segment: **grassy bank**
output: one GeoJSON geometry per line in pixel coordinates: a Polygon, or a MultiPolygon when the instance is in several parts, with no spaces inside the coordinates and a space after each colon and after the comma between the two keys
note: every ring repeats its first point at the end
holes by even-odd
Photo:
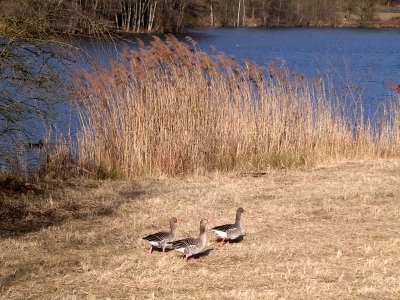
{"type": "Polygon", "coordinates": [[[0,256],[0,299],[266,299],[396,299],[400,297],[399,247],[400,209],[400,160],[354,161],[316,167],[306,171],[276,171],[257,177],[239,173],[213,174],[208,177],[194,177],[186,179],[155,178],[129,182],[107,181],[92,181],[48,182],[24,188],[18,197],[9,189],[1,189],[0,256]],[[178,252],[148,254],[148,245],[138,238],[162,229],[168,229],[169,218],[174,216],[182,220],[179,226],[178,238],[197,235],[200,218],[213,218],[215,226],[233,221],[237,206],[243,206],[246,210],[243,216],[244,237],[241,242],[219,247],[213,233],[207,233],[208,245],[204,254],[194,263],[185,263],[178,252]]]}
{"type": "Polygon", "coordinates": [[[399,107],[397,102],[386,103],[373,120],[365,120],[361,101],[355,87],[351,86],[338,92],[327,77],[307,78],[300,74],[293,74],[283,66],[271,63],[267,70],[249,61],[242,65],[233,58],[219,53],[209,55],[196,49],[196,42],[188,38],[192,45],[177,41],[172,35],[165,42],[156,37],[151,47],[141,46],[139,50],[126,49],[121,62],[112,62],[110,68],[101,68],[89,73],[83,72],[77,87],[83,125],[83,131],[79,138],[80,167],[102,178],[110,177],[130,179],[144,175],[157,176],[161,174],[204,174],[215,171],[262,171],[274,169],[309,167],[319,163],[326,163],[348,159],[390,157],[399,155],[400,137],[399,107]]]}

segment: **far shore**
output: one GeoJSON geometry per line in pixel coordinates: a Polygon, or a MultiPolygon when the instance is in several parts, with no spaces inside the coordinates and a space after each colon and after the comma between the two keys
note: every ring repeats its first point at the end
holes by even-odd
{"type": "MultiPolygon", "coordinates": [[[[343,11],[335,12],[335,17],[331,24],[321,22],[316,24],[309,22],[306,26],[298,24],[275,26],[264,26],[262,19],[256,19],[248,18],[245,25],[239,27],[257,27],[274,28],[278,27],[291,28],[301,27],[310,28],[376,28],[388,29],[391,28],[395,29],[400,28],[400,9],[392,9],[388,10],[381,10],[376,13],[373,21],[362,21],[358,15],[354,14],[348,14],[348,12],[343,11]]],[[[216,22],[213,27],[208,25],[208,20],[203,20],[202,24],[195,27],[189,27],[185,28],[185,31],[195,29],[201,29],[225,27],[237,27],[233,25],[226,26],[216,22]]],[[[180,33],[178,32],[159,32],[137,31],[126,31],[110,27],[107,32],[111,33],[112,32],[116,34],[121,33],[129,33],[133,34],[144,33],[154,34],[167,33],[180,33]]],[[[59,32],[62,34],[75,34],[79,35],[84,33],[78,29],[73,32],[59,32]]],[[[5,32],[5,28],[0,22],[0,35],[5,32]]]]}
{"type": "MultiPolygon", "coordinates": [[[[281,26],[284,27],[308,27],[313,28],[317,27],[320,28],[326,27],[349,28],[400,28],[400,10],[395,10],[381,11],[377,12],[375,17],[373,21],[362,22],[358,16],[353,14],[349,15],[348,12],[340,11],[342,12],[336,12],[336,24],[333,25],[331,24],[318,23],[318,24],[309,23],[308,26],[281,26]]],[[[248,19],[247,27],[265,27],[260,20],[254,20],[248,19]]],[[[220,26],[214,26],[217,27],[222,27],[220,26]]]]}

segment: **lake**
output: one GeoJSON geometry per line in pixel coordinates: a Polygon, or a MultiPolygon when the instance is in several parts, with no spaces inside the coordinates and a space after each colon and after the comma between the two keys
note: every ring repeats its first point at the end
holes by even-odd
{"type": "Polygon", "coordinates": [[[302,73],[309,77],[316,76],[320,73],[325,76],[328,72],[334,77],[335,88],[340,88],[347,84],[355,84],[364,91],[362,96],[364,107],[372,113],[376,110],[376,104],[390,96],[393,92],[385,86],[389,81],[400,83],[400,29],[353,29],[331,28],[218,28],[205,31],[193,31],[188,34],[199,44],[201,49],[211,53],[209,46],[213,46],[229,55],[234,55],[240,62],[246,59],[254,61],[260,65],[268,65],[270,61],[284,62],[291,72],[302,73]]]}
{"type": "MultiPolygon", "coordinates": [[[[393,91],[385,86],[389,81],[400,84],[400,29],[304,28],[226,28],[222,27],[203,30],[192,30],[185,34],[175,34],[180,41],[186,41],[185,37],[190,35],[198,44],[198,49],[208,53],[213,54],[211,46],[228,55],[234,55],[239,62],[250,60],[262,66],[267,66],[270,62],[275,61],[279,64],[285,64],[291,72],[302,73],[308,77],[331,74],[336,90],[342,89],[347,85],[357,85],[362,93],[362,102],[368,116],[372,117],[379,103],[393,96],[393,91]]],[[[83,46],[100,61],[106,64],[110,58],[116,57],[117,50],[121,51],[124,42],[120,41],[115,45],[105,42],[91,42],[82,38],[78,43],[83,46]]],[[[60,124],[56,127],[65,135],[71,134],[73,137],[78,130],[79,122],[74,113],[67,109],[68,114],[60,119],[60,124]]],[[[152,41],[152,34],[122,34],[123,39],[132,41],[130,47],[137,47],[136,38],[140,38],[147,45],[152,41]]],[[[38,136],[38,140],[43,137],[38,136]]]]}

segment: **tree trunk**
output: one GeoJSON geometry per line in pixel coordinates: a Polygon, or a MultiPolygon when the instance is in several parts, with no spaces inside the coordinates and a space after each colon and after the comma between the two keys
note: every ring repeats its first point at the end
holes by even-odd
{"type": "Polygon", "coordinates": [[[239,27],[240,25],[240,12],[241,0],[239,0],[238,3],[238,9],[237,18],[237,22],[236,26],[239,27]]]}
{"type": "Polygon", "coordinates": [[[131,27],[134,32],[138,32],[139,31],[139,27],[140,17],[141,0],[136,0],[134,4],[133,14],[132,21],[132,25],[131,27]]]}
{"type": "Polygon", "coordinates": [[[94,20],[96,18],[96,14],[98,5],[98,0],[96,0],[94,4],[93,11],[94,20]]]}
{"type": "Polygon", "coordinates": [[[176,26],[176,31],[178,31],[179,32],[182,25],[183,20],[184,16],[184,12],[186,5],[186,0],[181,0],[180,2],[179,11],[179,15],[178,20],[176,26]]]}
{"type": "Polygon", "coordinates": [[[131,27],[132,11],[132,5],[131,1],[128,1],[126,9],[126,26],[125,31],[128,32],[129,32],[129,31],[131,27]]]}
{"type": "Polygon", "coordinates": [[[280,24],[280,17],[282,9],[282,0],[280,0],[279,3],[279,9],[277,19],[277,25],[279,28],[280,24]]]}
{"type": "Polygon", "coordinates": [[[243,0],[243,11],[242,22],[242,26],[246,26],[246,8],[245,3],[244,1],[246,0],[243,0]]]}
{"type": "Polygon", "coordinates": [[[116,26],[117,32],[119,30],[118,17],[117,12],[115,12],[115,18],[116,26]]]}
{"type": "Polygon", "coordinates": [[[214,22],[213,9],[213,0],[210,0],[210,26],[212,27],[214,26],[214,22]]]}
{"type": "Polygon", "coordinates": [[[149,13],[148,28],[148,32],[151,32],[153,29],[154,22],[156,10],[158,1],[154,1],[151,5],[150,3],[149,13]]]}

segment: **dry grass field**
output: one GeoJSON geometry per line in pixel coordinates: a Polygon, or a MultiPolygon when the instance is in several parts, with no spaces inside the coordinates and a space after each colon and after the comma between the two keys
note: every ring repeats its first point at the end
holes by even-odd
{"type": "Polygon", "coordinates": [[[0,189],[0,299],[400,299],[400,159],[373,160],[342,162],[301,171],[273,171],[261,174],[218,173],[201,177],[142,179],[130,182],[112,181],[88,181],[50,182],[27,186],[14,184],[12,189],[0,189]],[[139,238],[156,231],[167,229],[170,217],[174,216],[180,219],[178,238],[198,235],[200,218],[210,218],[218,225],[234,221],[237,206],[242,206],[247,210],[243,215],[244,236],[241,241],[220,247],[213,233],[208,232],[208,244],[204,253],[193,262],[185,263],[177,251],[147,253],[148,245],[139,238]]]}

